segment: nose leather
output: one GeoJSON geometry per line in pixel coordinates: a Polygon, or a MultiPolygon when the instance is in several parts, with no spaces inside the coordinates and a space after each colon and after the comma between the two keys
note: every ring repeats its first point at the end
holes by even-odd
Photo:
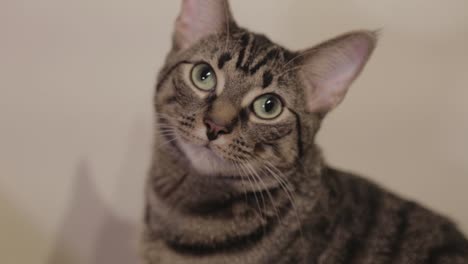
{"type": "Polygon", "coordinates": [[[214,101],[209,111],[204,119],[204,123],[207,129],[207,136],[210,141],[217,139],[221,134],[227,134],[232,131],[232,127],[237,117],[237,110],[230,101],[224,100],[219,99],[214,101]]]}
{"type": "Polygon", "coordinates": [[[215,140],[221,134],[227,134],[229,131],[227,127],[220,125],[216,123],[209,119],[206,119],[204,122],[207,128],[207,136],[210,141],[213,140],[215,140]]]}

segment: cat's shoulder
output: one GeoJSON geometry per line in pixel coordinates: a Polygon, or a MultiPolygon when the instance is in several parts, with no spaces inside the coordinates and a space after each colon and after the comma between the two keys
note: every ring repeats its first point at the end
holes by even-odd
{"type": "Polygon", "coordinates": [[[468,242],[452,220],[444,215],[435,211],[416,201],[406,198],[399,194],[386,188],[381,185],[370,180],[365,177],[352,173],[332,168],[327,168],[327,172],[324,176],[324,181],[335,188],[335,192],[341,191],[343,195],[341,199],[346,200],[345,203],[350,204],[357,207],[362,206],[362,207],[375,206],[377,213],[381,215],[387,221],[394,219],[398,221],[404,220],[406,226],[414,235],[416,239],[419,235],[422,238],[432,234],[432,239],[438,238],[442,240],[447,239],[463,240],[468,249],[468,242]]]}

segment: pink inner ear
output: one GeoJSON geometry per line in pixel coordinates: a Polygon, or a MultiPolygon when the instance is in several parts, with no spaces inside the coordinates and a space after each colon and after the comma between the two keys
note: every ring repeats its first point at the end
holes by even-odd
{"type": "Polygon", "coordinates": [[[362,70],[370,55],[375,45],[375,36],[368,32],[356,32],[334,40],[320,47],[316,53],[310,59],[310,65],[304,69],[303,73],[307,88],[306,93],[308,97],[307,105],[309,112],[328,112],[337,106],[344,98],[351,83],[355,80],[362,70]]]}
{"type": "Polygon", "coordinates": [[[344,54],[343,62],[341,63],[341,67],[338,67],[337,71],[336,76],[341,76],[341,79],[338,80],[338,82],[342,82],[351,81],[355,79],[362,69],[364,65],[368,58],[370,49],[370,42],[359,38],[350,40],[348,48],[347,46],[343,52],[344,54]]]}
{"type": "Polygon", "coordinates": [[[193,33],[195,30],[191,27],[195,24],[193,20],[196,16],[195,11],[196,6],[193,0],[183,0],[181,13],[177,19],[176,24],[175,40],[178,44],[179,48],[184,49],[186,48],[184,43],[188,43],[190,39],[193,39],[193,33]]]}
{"type": "Polygon", "coordinates": [[[227,22],[226,11],[229,11],[226,0],[183,0],[182,5],[182,10],[177,20],[176,25],[175,36],[176,46],[181,49],[185,49],[192,45],[200,39],[206,36],[220,32],[225,27],[227,22]]]}

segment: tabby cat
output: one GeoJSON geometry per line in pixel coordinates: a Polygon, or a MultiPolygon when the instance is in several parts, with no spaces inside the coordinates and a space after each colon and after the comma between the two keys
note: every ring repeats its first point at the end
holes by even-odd
{"type": "Polygon", "coordinates": [[[176,22],[172,49],[158,78],[154,103],[157,121],[153,162],[147,182],[143,255],[146,264],[215,263],[316,263],[325,264],[348,263],[455,264],[468,263],[468,242],[451,221],[412,202],[403,199],[358,176],[331,168],[325,162],[314,140],[323,118],[342,101],[350,85],[363,69],[376,45],[377,33],[369,31],[355,31],[340,36],[307,50],[294,52],[277,45],[264,36],[239,27],[233,19],[227,0],[183,0],[181,13],[176,22]]]}

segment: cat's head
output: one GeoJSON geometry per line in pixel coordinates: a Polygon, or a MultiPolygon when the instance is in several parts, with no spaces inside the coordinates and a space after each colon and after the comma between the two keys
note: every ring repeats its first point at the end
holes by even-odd
{"type": "MultiPolygon", "coordinates": [[[[258,177],[294,167],[303,154],[305,146],[311,146],[323,116],[337,106],[343,99],[350,85],[360,73],[375,47],[376,35],[368,31],[356,31],[337,37],[312,48],[296,52],[292,52],[272,42],[266,37],[241,28],[235,23],[226,0],[183,0],[181,13],[176,22],[172,50],[159,77],[155,100],[156,110],[159,120],[159,129],[164,140],[169,141],[187,158],[194,170],[202,174],[217,177],[233,176],[242,179],[256,173],[258,177]]],[[[269,185],[277,182],[265,180],[269,185]]]]}

